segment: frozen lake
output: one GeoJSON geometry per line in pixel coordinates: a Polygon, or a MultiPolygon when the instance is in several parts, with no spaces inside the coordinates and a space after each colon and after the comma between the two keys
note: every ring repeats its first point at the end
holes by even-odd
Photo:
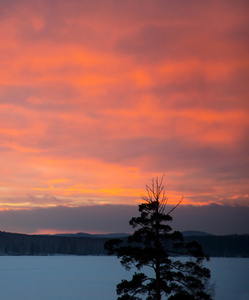
{"type": "MultiPolygon", "coordinates": [[[[126,278],[131,278],[132,271],[128,272],[120,265],[119,261],[116,257],[96,256],[2,256],[0,259],[0,299],[7,300],[25,299],[26,300],[86,300],[113,300],[117,298],[115,290],[117,283],[126,278]]],[[[207,265],[210,269],[212,273],[212,281],[216,281],[216,300],[249,300],[249,259],[239,258],[211,258],[211,260],[207,265]]]]}

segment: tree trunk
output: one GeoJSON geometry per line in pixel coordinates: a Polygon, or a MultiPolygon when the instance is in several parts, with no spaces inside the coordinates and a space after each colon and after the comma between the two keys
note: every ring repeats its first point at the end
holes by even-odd
{"type": "Polygon", "coordinates": [[[161,295],[160,280],[160,265],[158,260],[156,263],[156,300],[161,300],[161,295]]]}
{"type": "MultiPolygon", "coordinates": [[[[155,243],[157,255],[156,256],[156,300],[161,300],[161,293],[160,278],[160,262],[159,249],[160,245],[159,238],[159,221],[157,216],[156,223],[156,239],[155,243]]],[[[159,201],[159,197],[156,198],[157,202],[156,213],[158,217],[159,209],[159,205],[160,205],[159,201]]]]}

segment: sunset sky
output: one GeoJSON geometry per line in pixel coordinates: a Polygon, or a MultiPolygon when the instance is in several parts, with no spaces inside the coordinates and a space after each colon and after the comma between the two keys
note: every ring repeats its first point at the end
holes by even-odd
{"type": "Polygon", "coordinates": [[[0,7],[0,189],[0,230],[33,233],[76,231],[98,232],[129,231],[129,225],[125,225],[136,211],[146,184],[150,184],[152,177],[164,175],[164,181],[170,205],[176,203],[183,194],[184,198],[178,214],[189,218],[182,230],[203,230],[221,234],[249,232],[249,48],[249,2],[240,0],[233,1],[107,0],[94,1],[90,0],[0,0],[0,7]],[[215,229],[202,222],[205,218],[215,221],[215,229]],[[190,219],[197,219],[193,225],[190,219]]]}

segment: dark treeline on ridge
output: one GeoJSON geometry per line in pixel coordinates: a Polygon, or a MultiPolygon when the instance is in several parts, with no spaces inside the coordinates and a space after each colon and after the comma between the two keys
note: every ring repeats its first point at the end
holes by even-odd
{"type": "Polygon", "coordinates": [[[208,256],[213,257],[245,257],[243,258],[249,257],[249,235],[231,235],[219,236],[210,235],[206,236],[188,236],[184,237],[185,242],[189,242],[193,240],[197,242],[202,246],[203,250],[208,256]]]}
{"type": "Polygon", "coordinates": [[[44,235],[32,235],[12,233],[0,232],[0,255],[65,255],[105,255],[104,244],[108,239],[104,238],[73,237],[62,236],[44,235]]]}
{"type": "MultiPolygon", "coordinates": [[[[77,255],[106,255],[107,253],[104,247],[105,242],[111,238],[80,237],[47,235],[32,235],[12,233],[4,232],[0,231],[0,255],[77,255]]],[[[192,236],[185,236],[184,238],[187,243],[194,240],[201,244],[205,253],[211,257],[249,257],[249,235],[228,235],[224,236],[204,235],[203,236],[196,235],[192,236]]]]}

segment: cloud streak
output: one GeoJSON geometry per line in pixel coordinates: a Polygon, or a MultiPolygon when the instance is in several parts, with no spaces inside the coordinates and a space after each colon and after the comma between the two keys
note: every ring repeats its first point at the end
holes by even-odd
{"type": "MultiPolygon", "coordinates": [[[[38,233],[51,232],[85,232],[98,233],[121,232],[132,232],[132,228],[129,224],[129,220],[134,216],[138,216],[138,212],[137,207],[124,205],[89,205],[89,206],[73,208],[60,206],[46,209],[42,208],[31,210],[5,211],[0,211],[0,225],[2,230],[8,229],[13,232],[38,233]]],[[[244,234],[248,233],[249,223],[248,219],[249,211],[249,207],[237,206],[222,206],[214,204],[206,206],[186,206],[182,205],[172,213],[173,221],[171,225],[173,229],[182,231],[187,230],[198,230],[218,235],[235,234],[244,234]]]]}

